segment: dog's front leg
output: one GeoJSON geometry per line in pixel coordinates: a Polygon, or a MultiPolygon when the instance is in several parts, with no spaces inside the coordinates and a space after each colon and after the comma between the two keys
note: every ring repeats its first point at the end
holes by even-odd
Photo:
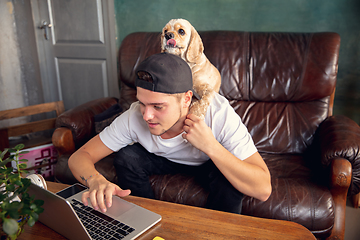
{"type": "Polygon", "coordinates": [[[193,102],[190,107],[190,113],[194,114],[204,120],[207,109],[215,94],[215,91],[208,85],[210,84],[200,84],[202,85],[194,86],[194,90],[200,95],[201,99],[193,101],[193,102]]]}

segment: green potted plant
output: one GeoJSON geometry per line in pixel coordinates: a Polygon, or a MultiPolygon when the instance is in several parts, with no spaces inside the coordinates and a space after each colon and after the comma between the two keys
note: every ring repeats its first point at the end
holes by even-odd
{"type": "Polygon", "coordinates": [[[26,192],[31,183],[31,180],[26,178],[22,178],[22,174],[27,172],[23,169],[27,167],[25,159],[19,160],[19,155],[28,152],[20,152],[24,147],[23,143],[16,146],[16,147],[0,151],[0,232],[1,240],[5,239],[14,240],[21,234],[26,223],[30,226],[33,226],[38,219],[38,215],[44,210],[40,207],[44,204],[42,200],[36,200],[26,192]],[[13,167],[9,167],[10,161],[15,161],[17,171],[14,171],[13,167]]]}

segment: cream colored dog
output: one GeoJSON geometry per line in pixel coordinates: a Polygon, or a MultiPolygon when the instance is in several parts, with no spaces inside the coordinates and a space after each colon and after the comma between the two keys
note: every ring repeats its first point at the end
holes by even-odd
{"type": "Polygon", "coordinates": [[[177,55],[187,62],[192,71],[193,81],[193,89],[200,95],[201,99],[192,103],[190,110],[190,112],[204,119],[208,107],[214,96],[215,92],[219,92],[221,81],[221,77],[219,71],[210,62],[204,54],[204,47],[200,36],[193,26],[186,20],[182,19],[172,19],[167,23],[163,29],[161,37],[161,47],[162,52],[166,52],[177,55]]]}

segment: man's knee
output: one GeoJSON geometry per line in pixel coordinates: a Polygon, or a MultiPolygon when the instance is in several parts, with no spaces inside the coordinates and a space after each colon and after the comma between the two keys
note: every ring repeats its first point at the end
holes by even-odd
{"type": "Polygon", "coordinates": [[[138,196],[150,198],[155,198],[149,182],[148,177],[148,169],[146,169],[147,163],[146,165],[147,156],[145,155],[149,153],[139,144],[133,144],[119,150],[116,154],[114,160],[114,166],[116,170],[118,179],[118,185],[123,189],[130,189],[133,195],[138,196]]]}
{"type": "Polygon", "coordinates": [[[146,158],[144,156],[144,149],[141,145],[136,143],[137,144],[129,145],[121,149],[115,154],[114,163],[115,168],[122,167],[122,168],[131,169],[141,169],[141,166],[144,166],[144,162],[146,158]]]}

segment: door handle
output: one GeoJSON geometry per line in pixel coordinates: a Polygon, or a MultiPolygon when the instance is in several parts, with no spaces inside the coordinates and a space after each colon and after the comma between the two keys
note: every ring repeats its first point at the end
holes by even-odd
{"type": "Polygon", "coordinates": [[[44,36],[46,40],[49,40],[49,33],[48,29],[52,27],[52,24],[51,24],[44,20],[39,27],[39,29],[44,29],[44,36]]]}

